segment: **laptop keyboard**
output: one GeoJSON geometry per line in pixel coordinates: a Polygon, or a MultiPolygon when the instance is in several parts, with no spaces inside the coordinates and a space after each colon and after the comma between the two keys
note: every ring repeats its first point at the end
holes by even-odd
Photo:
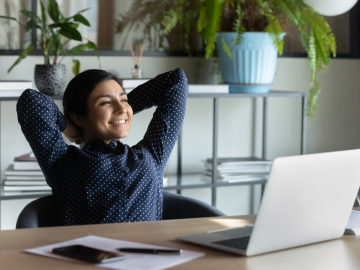
{"type": "Polygon", "coordinates": [[[240,249],[246,250],[250,239],[250,236],[246,236],[244,237],[236,238],[225,240],[214,242],[212,242],[212,244],[216,244],[226,246],[235,248],[240,249]]]}

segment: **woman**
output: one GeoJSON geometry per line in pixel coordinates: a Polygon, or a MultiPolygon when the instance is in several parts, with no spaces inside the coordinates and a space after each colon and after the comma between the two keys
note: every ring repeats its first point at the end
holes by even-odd
{"type": "Polygon", "coordinates": [[[51,98],[34,90],[28,89],[22,94],[17,103],[18,120],[23,132],[33,151],[49,185],[61,208],[63,225],[71,225],[158,220],[162,220],[162,185],[164,168],[177,139],[185,114],[187,91],[187,79],[181,68],[162,74],[135,89],[127,95],[120,86],[119,79],[111,73],[100,70],[90,70],[83,72],[72,79],[65,91],[63,101],[65,118],[51,98]],[[133,147],[122,144],[120,140],[128,135],[133,115],[152,106],[158,106],[143,139],[133,147]],[[70,141],[85,144],[82,149],[66,145],[62,137],[61,133],[68,137],[70,141]]]}

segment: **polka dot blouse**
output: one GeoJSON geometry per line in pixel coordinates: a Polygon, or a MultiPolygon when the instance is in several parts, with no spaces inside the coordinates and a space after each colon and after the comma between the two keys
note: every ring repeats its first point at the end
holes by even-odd
{"type": "Polygon", "coordinates": [[[183,122],[186,107],[187,89],[187,79],[182,69],[175,70],[162,74],[135,89],[128,94],[128,100],[135,114],[145,109],[158,106],[142,140],[132,147],[115,140],[107,144],[101,139],[89,142],[81,149],[65,143],[61,134],[66,128],[66,121],[56,105],[50,97],[31,89],[26,89],[19,99],[17,105],[18,120],[22,130],[33,151],[49,185],[61,208],[63,225],[71,225],[161,220],[163,205],[163,176],[164,168],[175,144],[183,122]]]}

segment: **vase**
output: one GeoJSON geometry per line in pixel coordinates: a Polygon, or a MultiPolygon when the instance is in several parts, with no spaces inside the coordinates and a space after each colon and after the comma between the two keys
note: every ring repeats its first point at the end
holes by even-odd
{"type": "Polygon", "coordinates": [[[64,89],[66,82],[66,68],[64,64],[58,64],[54,65],[35,65],[35,73],[34,75],[35,79],[35,83],[39,91],[47,95],[56,95],[60,93],[64,89]]]}
{"type": "Polygon", "coordinates": [[[248,32],[244,33],[242,43],[239,45],[233,45],[232,40],[237,37],[237,32],[220,32],[217,37],[217,44],[220,61],[220,67],[224,83],[229,84],[229,93],[267,93],[270,89],[274,78],[278,53],[271,37],[267,32],[248,32]],[[223,48],[223,39],[231,52],[234,59],[230,58],[223,48]]]}

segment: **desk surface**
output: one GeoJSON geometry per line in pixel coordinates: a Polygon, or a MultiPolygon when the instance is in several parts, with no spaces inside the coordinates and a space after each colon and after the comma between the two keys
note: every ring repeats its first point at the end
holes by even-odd
{"type": "Polygon", "coordinates": [[[110,238],[184,249],[207,253],[204,257],[177,266],[170,269],[237,269],[244,269],[289,270],[334,269],[339,270],[360,269],[360,237],[346,235],[339,239],[273,253],[247,258],[234,255],[223,252],[189,244],[175,240],[177,236],[230,227],[242,226],[254,222],[256,216],[231,216],[227,217],[158,221],[142,223],[129,223],[75,226],[4,231],[0,231],[0,269],[68,269],[99,269],[91,265],[87,266],[24,253],[23,249],[47,245],[89,235],[93,235],[110,238]]]}

